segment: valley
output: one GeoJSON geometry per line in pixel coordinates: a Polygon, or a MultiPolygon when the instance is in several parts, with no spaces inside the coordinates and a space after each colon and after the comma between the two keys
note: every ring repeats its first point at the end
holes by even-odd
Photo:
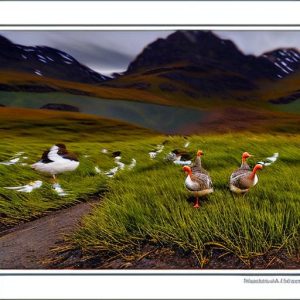
{"type": "Polygon", "coordinates": [[[299,268],[300,196],[300,153],[300,52],[295,48],[280,48],[257,55],[244,54],[232,41],[221,38],[211,31],[189,31],[179,30],[164,38],[160,38],[147,45],[129,64],[126,71],[107,77],[80,63],[75,57],[61,50],[45,46],[27,46],[14,43],[0,36],[0,233],[3,244],[2,260],[7,268],[86,268],[90,269],[137,268],[239,268],[244,269],[299,268]],[[185,160],[176,164],[168,158],[170,153],[181,152],[194,160],[198,149],[203,151],[202,164],[211,176],[214,192],[203,198],[199,209],[192,208],[193,196],[184,186],[186,176],[182,170],[185,160]],[[41,159],[46,165],[51,159],[42,155],[50,146],[63,143],[78,158],[79,166],[75,170],[56,175],[63,193],[59,192],[51,176],[32,169],[31,165],[41,159]],[[278,152],[278,159],[271,164],[265,165],[258,176],[259,182],[244,195],[232,194],[228,185],[230,174],[241,165],[241,154],[246,151],[254,155],[249,160],[250,168],[278,152]],[[10,256],[10,252],[19,250],[23,255],[10,256]],[[49,243],[41,243],[43,236],[49,236],[49,243]],[[30,238],[36,247],[30,248],[30,238]],[[61,231],[55,224],[63,224],[61,231]],[[26,232],[24,241],[23,228],[26,232]]]}

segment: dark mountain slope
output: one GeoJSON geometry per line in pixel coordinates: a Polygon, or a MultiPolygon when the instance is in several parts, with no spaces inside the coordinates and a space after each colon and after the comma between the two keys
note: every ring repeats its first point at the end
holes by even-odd
{"type": "Polygon", "coordinates": [[[102,82],[109,78],[94,71],[80,63],[70,55],[62,51],[52,48],[44,46],[29,47],[15,44],[4,37],[0,35],[0,70],[7,70],[32,74],[38,77],[48,77],[63,80],[94,84],[102,82]]]}

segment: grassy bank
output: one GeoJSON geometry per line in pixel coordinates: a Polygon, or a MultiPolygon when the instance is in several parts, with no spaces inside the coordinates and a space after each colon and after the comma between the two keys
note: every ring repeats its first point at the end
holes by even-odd
{"type": "Polygon", "coordinates": [[[199,147],[205,152],[203,162],[206,169],[210,171],[214,185],[215,191],[203,204],[199,210],[195,210],[187,200],[189,196],[183,185],[185,177],[180,167],[165,162],[162,158],[169,150],[180,147],[183,141],[178,137],[171,138],[164,154],[155,161],[149,161],[144,153],[137,152],[139,164],[129,177],[125,172],[109,182],[109,191],[93,214],[85,219],[84,225],[73,238],[73,242],[78,247],[96,254],[107,252],[132,256],[146,243],[179,248],[191,252],[198,257],[200,261],[205,262],[206,249],[216,247],[235,254],[244,259],[264,253],[275,247],[281,247],[291,252],[299,251],[300,207],[300,188],[299,179],[300,173],[299,134],[290,136],[261,134],[257,135],[244,133],[238,134],[195,136],[191,137],[190,151],[195,153],[199,147]],[[232,195],[228,189],[228,179],[232,171],[239,166],[241,153],[246,150],[255,155],[252,163],[279,151],[280,158],[275,164],[265,168],[259,175],[259,184],[244,197],[232,195]]]}

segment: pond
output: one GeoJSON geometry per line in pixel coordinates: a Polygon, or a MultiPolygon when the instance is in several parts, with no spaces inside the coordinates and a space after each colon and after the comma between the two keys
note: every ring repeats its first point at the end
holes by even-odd
{"type": "Polygon", "coordinates": [[[166,134],[184,134],[187,129],[200,123],[203,118],[207,113],[196,109],[175,107],[153,104],[132,101],[118,100],[113,100],[61,93],[40,93],[18,92],[0,92],[0,103],[6,106],[10,106],[30,108],[39,108],[48,103],[66,104],[74,106],[78,108],[80,112],[84,113],[97,115],[103,117],[123,121],[166,134]]]}

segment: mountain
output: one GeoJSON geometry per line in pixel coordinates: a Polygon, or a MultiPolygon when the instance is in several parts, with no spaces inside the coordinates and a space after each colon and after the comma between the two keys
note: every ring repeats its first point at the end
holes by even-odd
{"type": "Polygon", "coordinates": [[[220,38],[210,31],[177,31],[164,39],[159,39],[146,47],[140,55],[130,64],[126,73],[129,74],[143,70],[154,70],[161,67],[181,63],[196,68],[200,71],[225,71],[239,74],[249,79],[258,78],[276,79],[286,76],[299,67],[300,59],[300,54],[298,50],[293,48],[279,49],[265,53],[261,56],[247,55],[240,51],[232,41],[220,38]]]}
{"type": "Polygon", "coordinates": [[[299,98],[300,92],[300,54],[297,49],[289,48],[278,49],[264,53],[259,56],[244,54],[232,41],[220,38],[210,31],[189,31],[181,30],[173,33],[163,39],[159,39],[148,45],[144,49],[129,65],[125,72],[114,74],[113,79],[97,73],[83,65],[68,54],[60,50],[42,46],[33,47],[17,45],[5,38],[0,36],[0,90],[4,91],[31,92],[61,92],[110,99],[119,99],[153,103],[174,106],[188,106],[203,108],[232,105],[236,103],[256,107],[262,104],[287,104],[299,98]]]}
{"type": "Polygon", "coordinates": [[[251,78],[255,76],[270,78],[276,78],[277,68],[270,60],[262,57],[256,57],[252,55],[246,55],[241,52],[232,41],[219,38],[219,37],[209,31],[177,31],[164,39],[159,39],[145,48],[144,51],[128,66],[127,74],[143,70],[156,69],[160,67],[181,63],[194,68],[200,72],[211,71],[230,72],[239,74],[247,78],[251,78]]]}
{"type": "MultiPolygon", "coordinates": [[[[298,73],[300,62],[300,54],[298,50],[290,48],[277,49],[258,56],[244,54],[232,41],[220,38],[210,31],[176,31],[164,39],[160,38],[147,46],[129,65],[127,71],[122,75],[109,82],[104,84],[112,87],[140,89],[146,91],[150,91],[157,95],[164,95],[178,104],[184,102],[194,104],[196,100],[203,102],[226,101],[262,101],[277,98],[272,93],[272,88],[282,80],[298,73]]],[[[295,94],[294,87],[288,87],[292,90],[286,90],[287,94],[295,94]]],[[[283,96],[286,96],[283,88],[283,96]]]]}
{"type": "Polygon", "coordinates": [[[85,66],[79,62],[73,57],[67,53],[50,47],[42,46],[26,46],[14,44],[9,40],[2,36],[0,36],[0,71],[9,71],[26,73],[34,75],[36,77],[46,77],[70,81],[94,84],[103,82],[109,78],[96,72],[85,66]]]}

